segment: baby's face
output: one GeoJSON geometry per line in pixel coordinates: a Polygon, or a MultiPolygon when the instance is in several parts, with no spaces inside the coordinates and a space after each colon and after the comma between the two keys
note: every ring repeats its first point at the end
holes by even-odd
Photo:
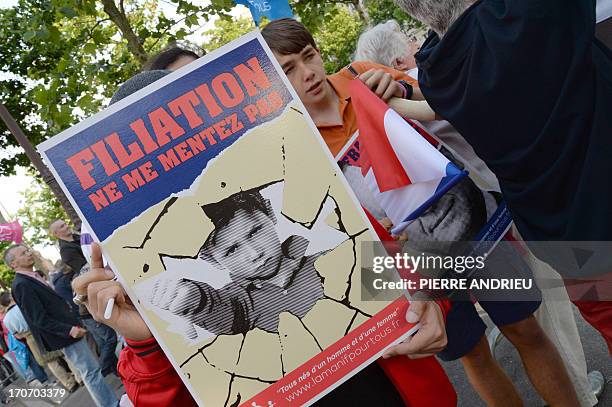
{"type": "Polygon", "coordinates": [[[278,261],[282,253],[281,246],[274,223],[270,217],[258,210],[249,214],[246,210],[239,209],[229,223],[216,234],[216,241],[210,251],[214,259],[229,271],[233,280],[244,280],[267,279],[273,277],[277,272],[278,261]]]}

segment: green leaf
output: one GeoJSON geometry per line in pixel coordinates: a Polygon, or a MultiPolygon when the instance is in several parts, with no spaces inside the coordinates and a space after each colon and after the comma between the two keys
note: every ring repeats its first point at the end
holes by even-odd
{"type": "Polygon", "coordinates": [[[174,35],[177,40],[181,40],[185,38],[187,36],[187,32],[182,28],[178,30],[174,35]]]}
{"type": "Polygon", "coordinates": [[[102,45],[108,43],[108,37],[101,31],[103,30],[94,30],[92,34],[92,38],[96,45],[102,45]]]}
{"type": "Polygon", "coordinates": [[[94,99],[92,95],[88,94],[86,94],[79,99],[77,103],[78,106],[85,111],[90,111],[93,106],[94,99]]]}
{"type": "Polygon", "coordinates": [[[67,7],[61,7],[59,10],[59,12],[66,16],[70,18],[73,18],[78,16],[78,14],[73,8],[67,7]]]}
{"type": "Polygon", "coordinates": [[[95,43],[89,42],[83,47],[83,52],[87,54],[95,55],[97,51],[97,47],[95,43]]]}
{"type": "Polygon", "coordinates": [[[27,31],[23,36],[24,41],[30,41],[32,39],[36,36],[36,32],[31,31],[27,31]]]}
{"type": "Polygon", "coordinates": [[[197,15],[195,14],[191,14],[185,20],[185,24],[189,27],[193,27],[191,26],[197,25],[199,20],[197,15]]]}
{"type": "Polygon", "coordinates": [[[58,28],[54,26],[51,26],[49,29],[49,41],[53,43],[58,43],[61,39],[61,34],[58,28]]]}
{"type": "Polygon", "coordinates": [[[35,102],[43,106],[47,104],[49,99],[48,90],[43,87],[40,86],[35,88],[32,91],[32,97],[35,102]]]}
{"type": "Polygon", "coordinates": [[[36,33],[36,36],[40,38],[41,39],[45,40],[49,39],[50,35],[50,34],[46,27],[36,33]]]}

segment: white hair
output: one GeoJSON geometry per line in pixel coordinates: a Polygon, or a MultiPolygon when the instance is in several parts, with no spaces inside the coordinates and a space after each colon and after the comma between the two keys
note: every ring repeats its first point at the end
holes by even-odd
{"type": "Polygon", "coordinates": [[[461,15],[475,0],[395,0],[395,3],[405,12],[433,29],[438,35],[443,36],[454,21],[458,19],[461,15]]]}
{"type": "Polygon", "coordinates": [[[361,34],[358,41],[354,59],[356,61],[369,61],[392,67],[397,58],[404,57],[408,52],[408,37],[402,32],[398,23],[394,20],[391,20],[377,25],[361,34]]]}

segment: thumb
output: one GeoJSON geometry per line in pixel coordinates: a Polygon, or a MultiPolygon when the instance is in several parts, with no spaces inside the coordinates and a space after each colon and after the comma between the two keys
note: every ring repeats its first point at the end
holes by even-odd
{"type": "Polygon", "coordinates": [[[425,309],[425,301],[412,301],[409,307],[407,312],[406,317],[407,322],[412,323],[416,323],[420,320],[425,309]]]}

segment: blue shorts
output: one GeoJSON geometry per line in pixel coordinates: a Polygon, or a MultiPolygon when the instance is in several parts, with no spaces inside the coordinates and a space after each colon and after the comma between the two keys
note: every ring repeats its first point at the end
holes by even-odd
{"type": "MultiPolygon", "coordinates": [[[[494,292],[485,290],[460,293],[461,300],[452,301],[452,306],[446,318],[446,330],[448,341],[447,347],[437,355],[442,361],[451,361],[461,358],[473,349],[484,335],[486,329],[486,325],[479,315],[474,304],[471,299],[476,299],[489,316],[494,324],[499,327],[524,320],[531,316],[539,307],[541,303],[541,293],[533,281],[532,287],[527,290],[521,290],[520,295],[515,291],[494,292]]],[[[483,275],[498,278],[533,278],[533,274],[521,255],[508,244],[499,244],[487,258],[485,269],[472,277],[476,278],[483,275]]]]}
{"type": "MultiPolygon", "coordinates": [[[[437,355],[442,361],[451,361],[461,358],[474,348],[483,336],[486,329],[486,325],[479,315],[474,304],[468,301],[453,302],[446,319],[446,330],[448,341],[446,348],[437,355]]],[[[500,301],[482,302],[480,304],[498,327],[518,322],[528,318],[539,308],[541,301],[512,301],[508,302],[500,301]]]]}

